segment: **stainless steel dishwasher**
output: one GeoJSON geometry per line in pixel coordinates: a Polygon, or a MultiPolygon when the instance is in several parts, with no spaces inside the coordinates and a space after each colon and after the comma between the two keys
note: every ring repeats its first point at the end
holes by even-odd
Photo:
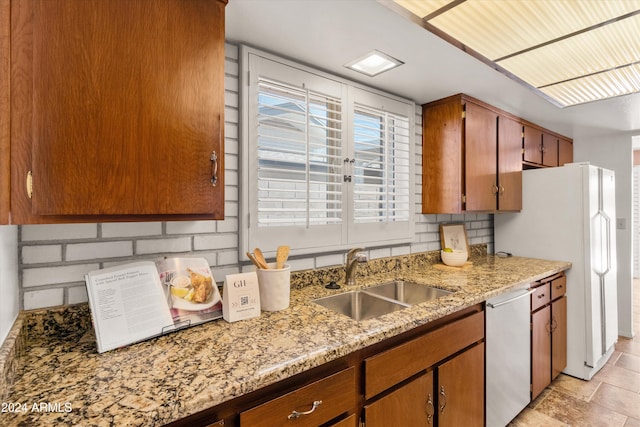
{"type": "Polygon", "coordinates": [[[530,372],[531,368],[530,333],[530,296],[533,290],[527,289],[520,289],[486,301],[486,427],[505,427],[530,401],[530,372]]]}

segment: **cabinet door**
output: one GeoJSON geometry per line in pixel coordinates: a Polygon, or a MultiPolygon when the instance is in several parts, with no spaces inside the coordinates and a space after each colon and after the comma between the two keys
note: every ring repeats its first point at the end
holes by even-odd
{"type": "Polygon", "coordinates": [[[551,328],[552,332],[551,339],[551,380],[555,379],[562,371],[566,367],[567,361],[567,304],[566,295],[552,302],[551,307],[551,328]]]}
{"type": "Polygon", "coordinates": [[[531,347],[532,355],[532,400],[536,398],[551,382],[551,338],[550,334],[551,310],[551,306],[547,305],[532,314],[532,343],[531,347]]]}
{"type": "Polygon", "coordinates": [[[29,106],[16,101],[12,117],[16,125],[11,144],[23,142],[15,192],[22,194],[27,170],[33,171],[33,197],[22,215],[82,216],[137,215],[199,215],[221,218],[224,204],[222,171],[223,153],[224,70],[224,2],[203,0],[184,1],[166,0],[147,2],[120,0],[31,0],[15,2],[14,33],[17,50],[32,47],[33,56],[12,56],[12,74],[31,68],[32,89],[19,80],[15,83],[32,92],[29,106]],[[217,184],[213,186],[211,180],[214,171],[213,152],[217,158],[217,184]]]}
{"type": "Polygon", "coordinates": [[[466,198],[465,211],[492,211],[496,209],[497,205],[497,113],[467,101],[465,112],[465,190],[466,198]]]}
{"type": "Polygon", "coordinates": [[[450,360],[438,367],[438,380],[436,392],[438,393],[438,425],[442,427],[477,426],[484,426],[484,343],[480,343],[450,360]]]}
{"type": "Polygon", "coordinates": [[[459,97],[446,103],[435,105],[425,105],[423,109],[423,142],[422,213],[462,213],[462,205],[461,198],[463,191],[463,160],[464,156],[462,138],[462,108],[459,97]]]}
{"type": "Polygon", "coordinates": [[[499,116],[498,121],[498,192],[498,210],[503,211],[520,211],[522,208],[522,123],[504,116],[499,116]]]}
{"type": "Polygon", "coordinates": [[[364,407],[365,421],[367,427],[411,426],[434,425],[435,401],[433,386],[433,371],[430,371],[371,404],[364,407]]]}
{"type": "Polygon", "coordinates": [[[573,146],[572,141],[561,138],[558,141],[558,166],[561,166],[567,163],[573,162],[573,146]]]}
{"type": "Polygon", "coordinates": [[[536,128],[526,125],[524,127],[524,134],[523,149],[524,147],[523,161],[539,164],[542,164],[542,132],[536,128]]]}
{"type": "Polygon", "coordinates": [[[558,138],[552,134],[543,133],[542,138],[542,164],[546,166],[554,167],[558,166],[558,138]]]}

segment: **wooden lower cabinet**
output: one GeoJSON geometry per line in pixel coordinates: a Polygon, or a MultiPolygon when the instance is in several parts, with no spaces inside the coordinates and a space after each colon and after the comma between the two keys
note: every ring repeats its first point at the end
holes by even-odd
{"type": "Polygon", "coordinates": [[[464,426],[468,427],[484,425],[484,343],[480,343],[469,349],[438,367],[438,382],[437,386],[438,396],[438,425],[442,427],[451,426],[451,427],[464,426]]]}
{"type": "Polygon", "coordinates": [[[365,400],[363,421],[365,427],[426,425],[449,426],[484,426],[484,390],[485,386],[484,359],[484,311],[478,311],[364,360],[365,400]]]}
{"type": "Polygon", "coordinates": [[[551,382],[551,337],[550,333],[551,311],[551,307],[548,305],[532,314],[532,357],[531,361],[532,367],[532,385],[531,389],[532,393],[532,400],[536,398],[551,382]]]}
{"type": "Polygon", "coordinates": [[[433,370],[423,374],[376,401],[364,407],[364,418],[366,427],[410,426],[415,425],[433,425],[435,420],[435,395],[433,379],[433,370]]]}
{"type": "Polygon", "coordinates": [[[215,426],[219,425],[244,427],[275,426],[371,427],[384,426],[480,426],[484,424],[484,311],[481,303],[416,328],[338,359],[175,422],[169,426],[215,426]]]}
{"type": "Polygon", "coordinates": [[[562,273],[542,280],[534,284],[536,291],[532,296],[531,331],[531,400],[535,399],[562,371],[566,367],[567,355],[567,317],[566,276],[562,273]]]}
{"type": "Polygon", "coordinates": [[[552,318],[551,323],[551,380],[555,379],[567,365],[567,297],[564,296],[552,302],[551,307],[552,318]]]}

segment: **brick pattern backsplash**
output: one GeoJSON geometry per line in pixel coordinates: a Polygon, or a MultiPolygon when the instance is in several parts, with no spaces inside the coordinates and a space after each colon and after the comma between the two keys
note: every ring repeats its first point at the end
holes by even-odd
{"type": "MultiPolygon", "coordinates": [[[[206,258],[212,267],[216,281],[222,282],[227,274],[239,272],[246,266],[239,264],[238,248],[239,232],[238,208],[239,122],[239,79],[238,48],[234,45],[226,44],[225,81],[225,220],[219,221],[160,222],[50,225],[27,225],[19,227],[19,256],[21,308],[30,309],[87,302],[87,296],[84,284],[84,274],[92,270],[142,259],[152,259],[165,255],[194,255],[206,258]]],[[[443,222],[465,222],[470,244],[487,244],[489,252],[493,251],[493,220],[491,214],[453,215],[420,215],[422,154],[421,147],[421,107],[416,109],[416,235],[413,244],[367,249],[371,259],[435,250],[440,248],[439,224],[443,222]]],[[[290,260],[293,271],[337,265],[344,262],[344,253],[324,253],[290,260]]]]}

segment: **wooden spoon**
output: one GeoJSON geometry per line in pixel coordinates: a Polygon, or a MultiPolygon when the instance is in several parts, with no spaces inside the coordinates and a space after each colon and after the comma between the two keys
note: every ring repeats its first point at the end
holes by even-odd
{"type": "Polygon", "coordinates": [[[262,266],[261,268],[265,269],[269,269],[269,266],[266,261],[263,254],[259,248],[255,248],[254,250],[254,254],[255,258],[262,266]]]}
{"type": "Polygon", "coordinates": [[[253,253],[247,252],[246,253],[247,257],[251,260],[254,265],[259,269],[263,269],[265,268],[256,258],[253,253]]]}
{"type": "Polygon", "coordinates": [[[280,269],[284,268],[284,264],[286,261],[290,252],[290,247],[286,245],[282,246],[277,247],[276,257],[276,269],[280,269]]]}

